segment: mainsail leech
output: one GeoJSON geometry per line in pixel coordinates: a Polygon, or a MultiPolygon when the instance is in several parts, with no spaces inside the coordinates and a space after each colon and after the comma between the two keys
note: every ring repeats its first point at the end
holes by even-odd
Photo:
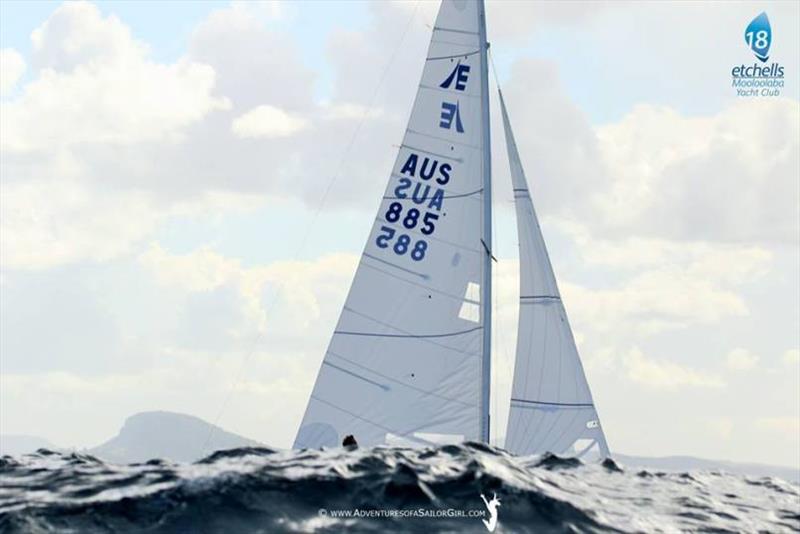
{"type": "Polygon", "coordinates": [[[505,447],[515,454],[535,454],[548,452],[581,456],[596,445],[602,458],[610,454],[568,321],[533,205],[502,94],[499,92],[500,101],[513,187],[519,237],[520,301],[516,358],[505,447]]]}

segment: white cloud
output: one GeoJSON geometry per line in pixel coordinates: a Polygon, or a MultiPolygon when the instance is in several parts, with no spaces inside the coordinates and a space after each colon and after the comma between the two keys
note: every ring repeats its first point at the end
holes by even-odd
{"type": "Polygon", "coordinates": [[[584,324],[588,324],[597,331],[612,331],[617,329],[621,323],[626,323],[640,334],[649,334],[699,323],[715,323],[726,317],[747,315],[748,311],[745,301],[735,292],[717,286],[713,281],[692,276],[685,271],[669,269],[656,269],[637,274],[620,287],[612,289],[592,289],[565,282],[561,284],[563,296],[576,320],[584,324]]]}
{"type": "Polygon", "coordinates": [[[377,108],[369,108],[366,106],[352,103],[332,104],[328,103],[323,106],[324,118],[328,120],[360,120],[366,118],[376,118],[380,117],[384,114],[384,110],[377,108]]]}
{"type": "Polygon", "coordinates": [[[796,349],[789,349],[784,352],[783,356],[783,360],[786,364],[791,365],[795,365],[800,364],[800,349],[794,348],[796,349]]]}
{"type": "Polygon", "coordinates": [[[637,271],[643,268],[662,268],[666,265],[683,266],[691,275],[703,278],[713,278],[727,284],[737,284],[766,275],[772,263],[772,253],[762,246],[734,244],[695,240],[687,241],[650,237],[627,237],[615,239],[591,232],[588,227],[573,220],[556,219],[551,221],[557,229],[564,232],[574,241],[583,260],[598,266],[607,266],[622,270],[637,271]]]}
{"type": "Polygon", "coordinates": [[[0,51],[0,95],[4,95],[13,89],[25,71],[26,67],[25,62],[21,55],[15,50],[11,48],[5,48],[0,51]]]}
{"type": "Polygon", "coordinates": [[[296,111],[313,106],[312,88],[315,74],[305,66],[297,45],[282,32],[270,31],[264,22],[264,10],[248,2],[238,2],[224,8],[213,11],[192,31],[188,54],[191,59],[213,67],[217,75],[216,93],[230,99],[237,111],[249,110],[263,104],[275,106],[285,110],[296,111]]]}
{"type": "Polygon", "coordinates": [[[758,283],[774,266],[773,252],[762,247],[708,242],[688,242],[650,237],[634,237],[615,239],[599,235],[577,222],[564,219],[550,219],[545,227],[551,237],[567,238],[575,248],[582,264],[593,271],[615,273],[610,278],[613,282],[600,283],[603,277],[593,276],[594,285],[578,284],[562,275],[560,285],[569,312],[581,329],[585,326],[595,331],[608,332],[617,329],[620,323],[628,324],[628,330],[644,335],[695,324],[713,324],[730,317],[745,316],[751,312],[741,293],[742,285],[758,283]]]}
{"type": "Polygon", "coordinates": [[[756,421],[756,427],[760,430],[764,430],[776,433],[782,436],[786,439],[792,440],[796,442],[800,437],[800,418],[788,416],[777,416],[760,418],[756,421]]]}
{"type": "Polygon", "coordinates": [[[634,229],[639,233],[678,238],[763,241],[774,240],[797,244],[798,213],[795,200],[799,193],[796,172],[800,164],[800,104],[789,98],[738,101],[716,115],[704,117],[686,117],[669,108],[639,105],[618,123],[597,129],[600,153],[611,183],[603,191],[597,191],[593,202],[608,227],[629,233],[634,229]]]}
{"type": "Polygon", "coordinates": [[[98,9],[87,2],[61,5],[35,33],[32,57],[32,79],[18,95],[2,103],[0,118],[3,203],[13,209],[2,217],[3,265],[19,268],[38,268],[117,257],[156,231],[165,220],[195,203],[218,215],[239,207],[223,197],[238,197],[244,204],[270,195],[319,202],[321,180],[330,180],[334,168],[349,177],[331,198],[329,205],[343,200],[369,205],[380,192],[374,173],[377,161],[383,162],[388,151],[370,150],[369,146],[391,147],[381,109],[372,107],[361,131],[368,147],[355,164],[341,165],[346,140],[364,116],[362,104],[333,101],[318,106],[312,97],[314,73],[304,66],[295,43],[284,32],[270,31],[263,22],[278,16],[273,7],[238,4],[212,13],[192,33],[189,56],[167,65],[149,59],[147,46],[134,40],[128,27],[115,17],[103,17],[98,9]],[[249,143],[231,131],[231,123],[240,135],[270,135],[269,142],[249,143]],[[46,197],[47,190],[66,192],[66,199],[46,197]],[[51,246],[56,228],[59,236],[75,238],[51,246]],[[310,117],[322,117],[320,125],[310,129],[310,117]],[[353,194],[366,186],[376,193],[353,194]],[[276,83],[275,72],[281,72],[281,83],[276,83]],[[270,50],[264,54],[253,54],[252,50],[270,50]]]}
{"type": "Polygon", "coordinates": [[[209,66],[184,60],[168,65],[156,63],[148,59],[146,47],[133,40],[128,29],[114,17],[103,18],[96,6],[84,3],[65,3],[33,35],[34,61],[42,66],[37,77],[27,84],[19,98],[1,103],[0,124],[3,151],[40,151],[51,152],[60,148],[88,143],[125,144],[149,141],[173,142],[187,126],[200,120],[210,112],[228,107],[227,100],[211,96],[215,81],[215,71],[209,66]]]}
{"type": "Polygon", "coordinates": [[[134,40],[128,27],[115,16],[103,17],[100,11],[94,4],[84,1],[77,1],[62,4],[50,16],[47,20],[32,32],[31,37],[33,48],[33,64],[38,69],[50,69],[60,72],[67,72],[80,65],[95,63],[133,62],[147,53],[147,45],[134,40]]]}
{"type": "Polygon", "coordinates": [[[615,239],[658,238],[676,241],[701,240],[709,242],[782,243],[797,246],[799,216],[796,203],[800,190],[796,176],[800,163],[800,103],[790,98],[738,99],[712,114],[688,115],[668,106],[638,104],[617,121],[600,126],[592,125],[584,112],[567,97],[555,63],[521,59],[512,64],[511,78],[504,84],[504,94],[517,129],[517,140],[529,176],[542,177],[531,184],[542,216],[558,216],[578,221],[598,233],[615,239]],[[544,124],[549,128],[519,128],[519,124],[544,124]]]}
{"type": "MultiPolygon", "coordinates": [[[[502,39],[510,45],[517,42],[525,42],[543,28],[552,27],[557,27],[561,28],[573,26],[582,27],[586,22],[590,23],[614,5],[614,2],[596,1],[579,1],[560,3],[516,2],[512,3],[499,2],[487,4],[488,17],[493,40],[502,39]]],[[[506,45],[505,49],[512,48],[506,45]]]]}
{"type": "Polygon", "coordinates": [[[295,346],[302,346],[302,340],[308,341],[308,329],[320,320],[323,314],[330,320],[339,313],[330,304],[341,301],[357,261],[355,255],[339,254],[322,257],[315,261],[284,260],[258,267],[243,267],[238,260],[225,257],[207,247],[185,254],[171,254],[155,243],[139,257],[141,264],[152,273],[163,287],[184,292],[187,296],[193,293],[210,293],[221,288],[229,288],[238,296],[241,320],[247,322],[238,325],[235,333],[238,338],[257,332],[266,332],[273,337],[273,344],[279,338],[295,346]],[[280,303],[280,311],[274,310],[276,303],[280,303]]]}
{"type": "Polygon", "coordinates": [[[723,440],[728,440],[732,437],[735,426],[733,420],[729,417],[716,417],[714,418],[710,418],[708,422],[709,426],[717,437],[723,440]]]}
{"type": "Polygon", "coordinates": [[[719,377],[676,364],[670,361],[660,361],[648,358],[638,349],[634,347],[623,359],[625,368],[629,379],[643,386],[659,390],[673,390],[686,387],[695,388],[720,388],[726,385],[719,377]]]}
{"type": "Polygon", "coordinates": [[[279,20],[285,18],[292,7],[290,3],[283,0],[233,0],[229,6],[234,10],[244,11],[259,19],[269,21],[279,20]]]}
{"type": "Polygon", "coordinates": [[[32,182],[0,186],[0,246],[3,267],[41,269],[81,259],[100,261],[111,259],[130,250],[131,245],[155,229],[160,216],[152,209],[147,194],[118,194],[93,190],[78,183],[65,181],[54,183],[32,182]]]}
{"type": "MultiPolygon", "coordinates": [[[[163,222],[178,217],[198,217],[222,209],[229,212],[246,211],[256,205],[258,201],[245,196],[226,193],[209,193],[190,200],[162,205],[151,193],[140,191],[122,191],[92,187],[63,175],[62,180],[53,182],[39,181],[0,183],[0,265],[5,268],[22,269],[43,269],[80,261],[100,262],[110,260],[129,253],[163,222]]],[[[71,165],[65,162],[61,168],[71,165]]]]}
{"type": "Polygon", "coordinates": [[[238,261],[223,256],[206,247],[200,249],[184,255],[171,255],[156,243],[152,243],[149,248],[139,256],[139,261],[154,274],[159,282],[165,286],[178,287],[190,292],[206,292],[217,288],[234,278],[242,275],[243,269],[238,261]]]}
{"type": "Polygon", "coordinates": [[[726,357],[726,364],[728,368],[738,371],[744,371],[752,368],[759,362],[759,357],[746,349],[742,348],[735,348],[728,353],[726,357]]]}
{"type": "Polygon", "coordinates": [[[307,128],[310,124],[306,119],[289,113],[279,108],[268,105],[261,105],[236,118],[232,123],[231,129],[235,135],[241,138],[267,138],[291,136],[307,128]]]}

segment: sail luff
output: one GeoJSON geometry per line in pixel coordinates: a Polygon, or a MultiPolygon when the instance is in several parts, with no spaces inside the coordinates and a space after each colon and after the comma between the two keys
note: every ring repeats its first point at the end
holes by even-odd
{"type": "Polygon", "coordinates": [[[492,319],[491,315],[492,281],[492,196],[490,130],[490,117],[488,79],[488,60],[487,55],[489,46],[486,33],[486,21],[484,0],[479,0],[479,30],[480,40],[483,132],[482,133],[483,163],[483,242],[485,250],[483,272],[481,303],[481,315],[483,326],[483,360],[482,365],[481,426],[482,441],[489,444],[490,436],[491,356],[491,333],[492,319]]]}
{"type": "Polygon", "coordinates": [[[549,452],[581,456],[596,445],[601,457],[607,457],[610,453],[560,295],[528,187],[502,93],[498,89],[515,200],[520,250],[520,308],[517,347],[510,409],[505,447],[518,455],[549,452]]]}

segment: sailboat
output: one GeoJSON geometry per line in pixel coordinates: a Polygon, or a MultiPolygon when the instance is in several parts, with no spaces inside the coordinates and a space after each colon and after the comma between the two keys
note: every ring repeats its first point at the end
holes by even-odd
{"type": "MultiPolygon", "coordinates": [[[[489,85],[485,9],[482,0],[443,0],[438,12],[421,79],[401,146],[347,297],[320,368],[293,448],[335,447],[350,433],[364,446],[402,443],[422,446],[470,440],[488,443],[490,436],[492,257],[492,217],[489,85]]],[[[603,457],[610,453],[556,283],[512,131],[501,91],[499,96],[513,186],[519,238],[520,293],[516,356],[505,448],[515,454],[551,453],[580,456],[591,450],[603,457]]]]}

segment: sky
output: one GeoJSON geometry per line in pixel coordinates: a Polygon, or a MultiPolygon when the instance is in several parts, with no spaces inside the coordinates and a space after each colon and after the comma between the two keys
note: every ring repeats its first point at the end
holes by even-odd
{"type": "MultiPolygon", "coordinates": [[[[91,447],[115,435],[126,416],[149,409],[186,412],[275,447],[290,447],[403,134],[436,13],[435,2],[4,2],[0,10],[0,433],[38,435],[64,447],[91,447]]],[[[800,4],[790,2],[638,2],[488,2],[487,15],[491,50],[568,314],[610,446],[621,453],[653,456],[682,455],[800,466],[800,4]],[[744,28],[760,11],[767,11],[774,33],[770,60],[785,66],[785,85],[780,96],[738,97],[731,85],[731,67],[756,61],[744,41],[744,28]]],[[[517,239],[498,107],[492,115],[495,211],[496,298],[492,437],[504,436],[516,333],[517,239]]]]}

